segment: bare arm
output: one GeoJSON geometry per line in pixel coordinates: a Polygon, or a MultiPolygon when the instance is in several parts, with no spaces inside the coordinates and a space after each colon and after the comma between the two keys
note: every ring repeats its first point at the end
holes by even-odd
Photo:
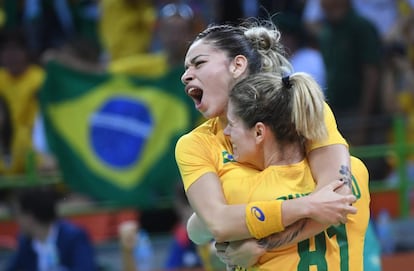
{"type": "Polygon", "coordinates": [[[266,238],[260,239],[258,242],[258,244],[267,250],[270,250],[284,246],[294,244],[309,238],[309,237],[314,236],[321,232],[331,225],[327,225],[321,224],[311,219],[303,219],[285,229],[285,231],[278,233],[276,233],[266,238]]]}
{"type": "MultiPolygon", "coordinates": [[[[202,244],[214,239],[218,242],[224,242],[252,238],[245,222],[245,205],[226,205],[220,182],[214,185],[212,181],[206,178],[210,174],[206,174],[190,187],[187,192],[190,203],[198,217],[194,215],[189,219],[187,226],[190,239],[198,244],[202,244]],[[208,197],[204,191],[215,191],[220,195],[213,198],[211,192],[208,197]],[[196,195],[191,196],[192,192],[196,195]]],[[[355,197],[351,195],[342,196],[335,192],[338,187],[342,186],[343,182],[338,181],[330,184],[308,196],[290,200],[284,201],[282,205],[282,221],[285,227],[301,218],[311,217],[325,224],[335,224],[346,221],[346,215],[349,213],[355,213],[356,209],[348,204],[355,202],[355,197]]]]}
{"type": "Polygon", "coordinates": [[[311,168],[312,174],[317,183],[316,190],[317,190],[332,182],[332,181],[341,179],[345,181],[346,185],[335,191],[344,195],[349,195],[352,193],[351,186],[351,176],[350,155],[347,146],[340,144],[331,145],[315,149],[308,153],[308,158],[309,164],[311,168]]]}
{"type": "MultiPolygon", "coordinates": [[[[190,204],[202,223],[203,223],[216,240],[224,241],[229,240],[236,240],[245,239],[250,237],[248,229],[245,223],[245,204],[241,205],[227,205],[223,192],[221,183],[217,175],[213,173],[207,173],[202,176],[187,189],[186,193],[190,204]]],[[[195,243],[197,240],[191,229],[191,227],[188,227],[190,237],[195,243]]]]}

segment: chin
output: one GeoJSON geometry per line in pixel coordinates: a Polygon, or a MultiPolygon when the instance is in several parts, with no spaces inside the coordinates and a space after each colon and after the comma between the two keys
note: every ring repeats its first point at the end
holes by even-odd
{"type": "Polygon", "coordinates": [[[208,111],[201,112],[200,110],[200,112],[203,116],[204,117],[208,119],[214,118],[218,116],[218,114],[216,114],[213,112],[206,110],[208,111]]]}

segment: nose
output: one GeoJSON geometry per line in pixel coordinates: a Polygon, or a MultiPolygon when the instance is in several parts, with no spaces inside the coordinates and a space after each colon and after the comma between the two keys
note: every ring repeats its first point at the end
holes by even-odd
{"type": "Polygon", "coordinates": [[[185,85],[187,85],[193,78],[193,74],[192,76],[191,71],[189,67],[183,74],[181,78],[182,83],[185,85]]]}

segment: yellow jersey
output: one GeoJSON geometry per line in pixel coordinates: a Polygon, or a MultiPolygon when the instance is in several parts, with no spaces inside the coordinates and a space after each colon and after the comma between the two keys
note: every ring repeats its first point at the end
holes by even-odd
{"type": "MultiPolygon", "coordinates": [[[[179,139],[176,146],[176,159],[186,191],[199,177],[211,171],[218,175],[222,183],[224,195],[229,204],[245,203],[282,197],[288,199],[305,195],[314,190],[315,186],[307,161],[287,166],[272,166],[262,172],[234,161],[229,140],[224,134],[218,118],[207,121],[189,133],[179,139]]],[[[359,199],[356,204],[358,214],[349,217],[349,222],[345,225],[329,228],[324,232],[310,239],[291,246],[272,251],[261,257],[258,263],[259,270],[275,270],[276,263],[278,268],[285,266],[281,270],[328,270],[324,267],[336,266],[332,270],[362,270],[363,241],[369,218],[369,206],[368,173],[363,163],[356,158],[352,158],[351,166],[354,176],[353,189],[359,199]],[[352,251],[348,250],[352,246],[352,251]]],[[[307,151],[332,144],[348,145],[337,129],[336,123],[332,112],[326,103],[325,108],[325,121],[328,131],[328,138],[322,142],[308,142],[307,151]]]]}
{"type": "MultiPolygon", "coordinates": [[[[312,270],[319,271],[326,270],[349,271],[363,271],[363,258],[364,238],[369,220],[369,208],[370,198],[368,186],[368,173],[364,164],[357,158],[351,156],[351,166],[353,175],[352,188],[354,194],[358,200],[354,205],[358,210],[357,214],[348,216],[348,223],[338,226],[332,226],[323,232],[311,238],[295,244],[272,250],[261,257],[256,266],[247,270],[288,270],[307,271],[312,270]]],[[[309,164],[305,160],[299,163],[283,166],[271,166],[254,176],[242,179],[234,179],[225,183],[224,189],[229,204],[237,204],[263,200],[273,200],[278,199],[287,200],[304,196],[313,191],[315,187],[309,164]]],[[[237,270],[245,270],[241,268],[237,270]]]]}
{"type": "MultiPolygon", "coordinates": [[[[231,144],[228,137],[225,136],[223,132],[224,127],[221,126],[218,118],[214,118],[206,121],[189,133],[181,137],[177,142],[175,151],[176,161],[186,190],[200,177],[206,173],[213,172],[217,174],[223,183],[230,179],[243,177],[247,174],[257,173],[258,171],[245,165],[242,165],[233,161],[231,144]]],[[[338,131],[335,119],[329,106],[325,102],[325,122],[328,132],[328,138],[322,142],[308,142],[307,151],[321,147],[336,144],[342,144],[348,146],[345,140],[338,131]]]]}

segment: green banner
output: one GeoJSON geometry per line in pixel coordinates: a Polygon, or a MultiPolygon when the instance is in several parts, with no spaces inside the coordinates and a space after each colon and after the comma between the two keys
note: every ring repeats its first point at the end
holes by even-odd
{"type": "Polygon", "coordinates": [[[180,136],[193,128],[200,115],[195,111],[193,102],[184,93],[184,87],[180,80],[182,69],[176,69],[158,78],[140,78],[116,74],[88,74],[65,67],[55,62],[50,62],[47,66],[47,74],[46,81],[40,93],[41,108],[44,116],[47,138],[52,151],[57,157],[64,180],[72,189],[80,191],[100,200],[112,201],[120,205],[150,208],[158,205],[160,201],[171,199],[174,195],[175,187],[180,177],[174,158],[175,143],[180,136]]]}

